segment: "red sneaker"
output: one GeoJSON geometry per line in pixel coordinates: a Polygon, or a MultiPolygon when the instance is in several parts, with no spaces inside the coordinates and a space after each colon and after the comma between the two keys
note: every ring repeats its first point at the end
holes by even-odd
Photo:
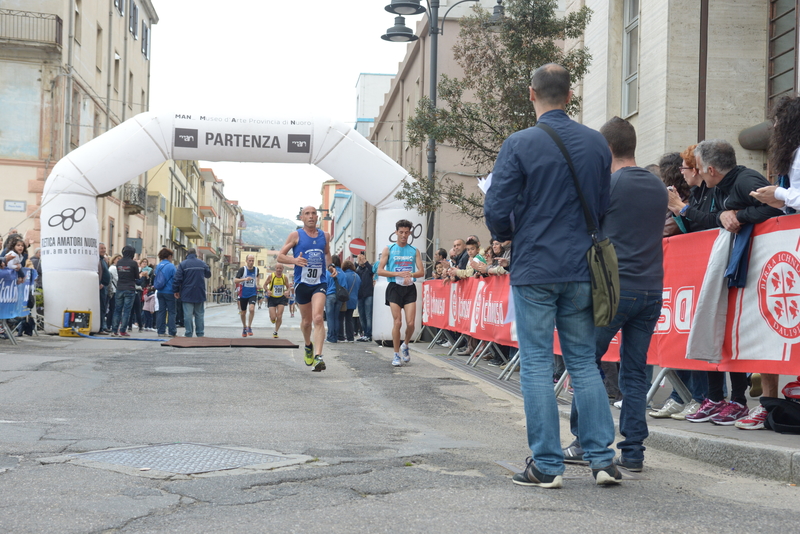
{"type": "Polygon", "coordinates": [[[728,426],[733,425],[738,420],[745,417],[749,414],[748,408],[736,402],[729,402],[723,410],[711,418],[711,422],[714,424],[728,426]]]}
{"type": "Polygon", "coordinates": [[[686,416],[686,420],[697,423],[709,421],[714,416],[721,412],[725,408],[728,403],[724,399],[718,402],[711,401],[710,399],[705,399],[698,410],[698,411],[693,414],[686,416]]]}

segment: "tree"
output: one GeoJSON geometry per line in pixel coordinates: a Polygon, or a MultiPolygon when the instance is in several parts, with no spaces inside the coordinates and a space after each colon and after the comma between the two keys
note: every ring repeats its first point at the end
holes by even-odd
{"type": "MultiPolygon", "coordinates": [[[[570,72],[573,85],[582,79],[588,68],[592,56],[581,46],[565,52],[557,41],[580,38],[590,19],[591,11],[587,6],[562,18],[556,17],[556,0],[505,0],[506,16],[499,31],[488,28],[489,12],[476,5],[473,16],[461,18],[459,40],[453,49],[454,57],[465,73],[461,79],[442,75],[438,85],[439,107],[433,107],[428,96],[419,100],[414,116],[407,123],[409,144],[421,146],[430,138],[453,147],[462,153],[464,163],[475,168],[477,174],[489,172],[505,139],[513,132],[534,126],[537,122],[528,91],[531,73],[540,66],[551,62],[561,64],[570,72]]],[[[405,207],[423,213],[434,212],[445,203],[454,205],[460,213],[472,219],[483,219],[483,196],[466,193],[462,184],[445,177],[431,182],[416,175],[416,182],[405,182],[396,197],[404,201],[405,207]]],[[[570,114],[578,113],[581,103],[580,98],[573,98],[567,109],[570,114]]]]}

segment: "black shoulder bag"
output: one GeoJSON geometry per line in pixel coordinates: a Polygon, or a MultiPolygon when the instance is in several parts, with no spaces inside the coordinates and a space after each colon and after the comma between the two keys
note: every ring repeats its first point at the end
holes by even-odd
{"type": "Polygon", "coordinates": [[[587,253],[587,258],[592,285],[593,308],[595,325],[599,327],[608,326],[616,314],[620,298],[618,259],[613,245],[607,237],[599,241],[598,230],[590,210],[581,190],[573,163],[561,139],[553,128],[543,123],[539,122],[535,125],[546,132],[554,141],[562,153],[569,167],[583,210],[586,221],[587,231],[592,240],[592,244],[587,253]]]}

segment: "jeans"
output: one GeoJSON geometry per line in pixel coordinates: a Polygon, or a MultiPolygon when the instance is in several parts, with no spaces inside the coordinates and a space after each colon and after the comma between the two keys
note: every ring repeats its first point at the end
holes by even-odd
{"type": "MultiPolygon", "coordinates": [[[[646,399],[650,384],[647,378],[647,354],[655,327],[661,312],[662,304],[662,290],[621,290],[618,310],[610,326],[595,329],[596,359],[599,368],[601,358],[605,355],[612,339],[621,328],[622,332],[620,354],[619,387],[623,397],[619,423],[620,433],[626,438],[617,445],[626,460],[643,461],[645,448],[643,442],[649,435],[645,416],[646,408],[646,399]]],[[[572,432],[583,442],[580,422],[576,425],[575,408],[574,403],[570,420],[572,432]]]]}
{"type": "Polygon", "coordinates": [[[142,293],[137,291],[135,294],[134,302],[131,310],[130,319],[128,323],[128,328],[132,329],[133,323],[136,322],[140,331],[143,328],[142,323],[142,301],[141,299],[142,293]]]}
{"type": "Polygon", "coordinates": [[[193,333],[193,322],[194,324],[194,331],[198,337],[204,337],[204,302],[192,303],[183,301],[182,304],[184,316],[185,334],[186,337],[192,337],[193,333]]]}
{"type": "Polygon", "coordinates": [[[112,327],[112,332],[125,331],[129,321],[131,310],[133,306],[136,294],[135,290],[124,290],[120,291],[117,291],[115,299],[115,309],[112,327]]]}
{"type": "Polygon", "coordinates": [[[330,343],[334,343],[338,342],[338,338],[340,326],[339,323],[339,316],[342,303],[337,300],[335,293],[326,295],[325,313],[327,320],[328,329],[326,341],[330,343]]]}
{"type": "Polygon", "coordinates": [[[608,467],[612,462],[615,453],[610,447],[615,437],[614,425],[605,389],[596,364],[591,289],[589,282],[567,282],[543,285],[512,286],[520,348],[520,380],[525,409],[528,441],[537,469],[546,475],[561,475],[564,471],[563,456],[560,438],[560,425],[557,404],[553,389],[553,328],[557,327],[565,366],[571,377],[578,414],[584,458],[593,469],[608,467]]]}
{"type": "Polygon", "coordinates": [[[159,308],[156,314],[156,321],[158,333],[163,335],[169,332],[169,335],[174,336],[177,334],[176,321],[176,301],[174,295],[170,293],[164,293],[159,291],[157,294],[159,308]]]}
{"type": "Polygon", "coordinates": [[[364,336],[368,338],[372,338],[372,324],[373,302],[373,296],[371,295],[358,300],[358,304],[359,320],[360,320],[364,336]]]}
{"type": "Polygon", "coordinates": [[[680,395],[674,389],[670,396],[674,400],[679,403],[684,404],[693,400],[702,403],[708,396],[708,377],[706,371],[684,370],[676,370],[676,374],[689,390],[693,398],[688,400],[681,399],[680,395]]]}

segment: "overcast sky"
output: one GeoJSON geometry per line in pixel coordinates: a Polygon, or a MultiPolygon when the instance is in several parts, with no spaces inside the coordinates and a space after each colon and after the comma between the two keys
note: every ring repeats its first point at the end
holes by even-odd
{"type": "MultiPolygon", "coordinates": [[[[325,116],[353,125],[356,117],[356,83],[360,72],[394,74],[405,54],[406,44],[383,41],[380,37],[394,22],[394,15],[383,10],[390,0],[153,0],[160,21],[153,27],[151,65],[151,112],[180,111],[186,113],[221,111],[239,111],[265,116],[293,113],[325,116]]],[[[258,164],[208,162],[201,165],[211,167],[224,182],[228,199],[237,200],[244,209],[294,219],[300,206],[321,203],[320,185],[329,176],[312,165],[258,164]]],[[[420,16],[407,18],[407,24],[413,28],[420,16]]]]}

